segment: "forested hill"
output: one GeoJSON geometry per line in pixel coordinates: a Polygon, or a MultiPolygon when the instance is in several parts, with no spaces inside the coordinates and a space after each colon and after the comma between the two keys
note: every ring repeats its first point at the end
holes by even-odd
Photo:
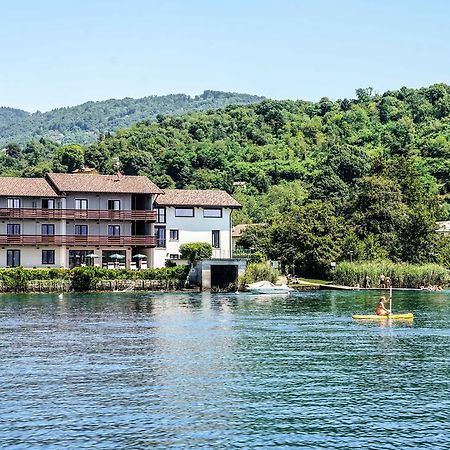
{"type": "Polygon", "coordinates": [[[156,123],[142,122],[88,146],[69,145],[58,147],[49,141],[32,142],[24,146],[8,145],[0,160],[0,168],[5,175],[39,176],[49,171],[72,171],[83,166],[94,167],[103,173],[112,173],[119,168],[124,174],[146,174],[161,187],[227,189],[245,206],[234,215],[237,222],[268,223],[247,244],[274,258],[307,267],[312,272],[321,273],[329,269],[329,262],[347,258],[350,251],[355,259],[389,258],[396,261],[424,262],[438,260],[450,265],[450,243],[437,242],[436,219],[449,219],[450,165],[450,86],[437,84],[421,89],[406,88],[375,95],[371,89],[357,89],[356,98],[333,101],[323,97],[319,102],[266,100],[255,104],[158,118],[156,123]]]}
{"type": "Polygon", "coordinates": [[[155,121],[158,115],[180,115],[190,111],[201,111],[223,107],[233,104],[247,104],[261,101],[263,97],[244,94],[213,91],[204,91],[201,95],[193,97],[182,94],[159,96],[153,96],[137,99],[127,98],[85,103],[77,106],[57,109],[43,113],[38,112],[31,114],[21,110],[4,107],[0,107],[0,146],[12,141],[22,143],[34,138],[49,138],[61,143],[79,143],[84,144],[93,142],[102,134],[113,132],[121,128],[128,127],[142,120],[155,121]]]}

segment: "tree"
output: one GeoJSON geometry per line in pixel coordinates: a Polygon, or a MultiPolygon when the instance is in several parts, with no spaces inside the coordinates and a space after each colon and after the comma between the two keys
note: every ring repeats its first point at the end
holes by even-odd
{"type": "Polygon", "coordinates": [[[303,206],[296,208],[282,220],[273,225],[272,230],[274,252],[277,257],[286,264],[294,264],[301,267],[304,274],[315,276],[323,276],[329,273],[331,262],[340,258],[342,253],[342,244],[347,231],[344,218],[336,216],[333,205],[329,202],[314,201],[303,206]]]}
{"type": "Polygon", "coordinates": [[[22,148],[16,143],[10,143],[6,145],[5,150],[6,155],[11,158],[21,158],[22,156],[22,148]]]}
{"type": "Polygon", "coordinates": [[[74,144],[70,144],[61,147],[58,149],[53,160],[53,171],[58,172],[71,173],[78,169],[82,169],[84,166],[84,149],[82,146],[74,144]]]}
{"type": "Polygon", "coordinates": [[[196,242],[194,243],[188,243],[180,245],[180,254],[182,259],[186,259],[193,263],[205,259],[212,257],[212,248],[211,244],[202,242],[196,242]]]}
{"type": "Polygon", "coordinates": [[[363,239],[370,234],[377,236],[381,245],[388,249],[394,248],[397,242],[397,234],[407,219],[408,209],[403,202],[402,194],[396,183],[386,178],[382,177],[370,176],[372,177],[364,177],[357,182],[356,187],[356,198],[353,209],[351,220],[358,236],[363,239]]]}

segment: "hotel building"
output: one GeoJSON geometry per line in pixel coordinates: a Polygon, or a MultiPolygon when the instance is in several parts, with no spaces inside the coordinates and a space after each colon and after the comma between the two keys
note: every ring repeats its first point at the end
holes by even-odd
{"type": "Polygon", "coordinates": [[[136,267],[136,260],[132,257],[138,254],[147,256],[142,263],[144,267],[163,267],[168,259],[180,259],[179,247],[182,243],[195,242],[210,242],[214,249],[213,258],[231,258],[231,211],[241,206],[227,192],[219,191],[161,190],[145,176],[52,173],[43,178],[0,177],[0,267],[71,267],[90,264],[108,267],[136,267]]]}

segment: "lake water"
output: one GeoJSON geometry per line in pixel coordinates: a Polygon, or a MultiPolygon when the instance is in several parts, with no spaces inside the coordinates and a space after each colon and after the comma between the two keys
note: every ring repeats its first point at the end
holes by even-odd
{"type": "Polygon", "coordinates": [[[62,298],[46,295],[0,297],[0,448],[46,449],[235,448],[358,448],[363,449],[450,448],[450,293],[395,293],[395,310],[415,312],[415,322],[356,323],[351,320],[352,313],[375,311],[377,293],[331,292],[302,293],[287,297],[210,294],[130,294],[66,295],[62,298]]]}

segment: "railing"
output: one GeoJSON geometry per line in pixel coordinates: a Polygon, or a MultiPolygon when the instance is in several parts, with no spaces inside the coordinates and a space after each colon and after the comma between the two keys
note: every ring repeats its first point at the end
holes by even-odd
{"type": "Polygon", "coordinates": [[[92,220],[133,220],[156,221],[156,211],[146,210],[90,210],[68,209],[52,209],[30,208],[0,208],[0,218],[17,219],[69,219],[92,220]]]}
{"type": "Polygon", "coordinates": [[[152,236],[120,236],[90,235],[86,236],[72,235],[0,235],[0,245],[6,244],[7,245],[65,245],[72,246],[76,245],[85,246],[101,246],[105,245],[114,246],[143,246],[152,247],[156,245],[156,238],[152,236]]]}

